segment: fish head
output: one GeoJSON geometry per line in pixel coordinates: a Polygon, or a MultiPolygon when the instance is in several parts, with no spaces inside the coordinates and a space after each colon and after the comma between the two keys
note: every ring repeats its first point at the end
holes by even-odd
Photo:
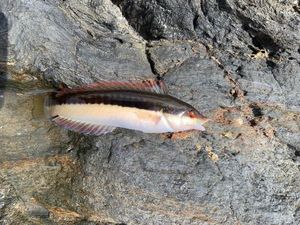
{"type": "Polygon", "coordinates": [[[174,131],[174,132],[190,130],[199,130],[204,131],[205,129],[202,125],[208,121],[209,121],[209,119],[205,117],[199,112],[196,109],[192,108],[190,108],[186,110],[186,109],[178,113],[174,114],[165,114],[165,117],[167,121],[170,126],[174,131]]]}

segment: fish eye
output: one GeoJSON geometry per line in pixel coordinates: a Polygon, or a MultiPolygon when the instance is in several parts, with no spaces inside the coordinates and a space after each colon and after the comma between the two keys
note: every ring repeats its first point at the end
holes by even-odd
{"type": "Polygon", "coordinates": [[[196,112],[190,111],[189,111],[188,114],[190,118],[196,118],[197,117],[195,113],[196,112]]]}

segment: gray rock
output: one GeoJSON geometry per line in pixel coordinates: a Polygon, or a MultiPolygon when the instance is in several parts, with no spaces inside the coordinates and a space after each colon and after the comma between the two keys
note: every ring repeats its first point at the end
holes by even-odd
{"type": "Polygon", "coordinates": [[[33,205],[33,206],[28,207],[28,214],[34,217],[47,218],[49,217],[49,211],[45,208],[41,206],[37,205],[33,205]]]}
{"type": "Polygon", "coordinates": [[[158,42],[154,42],[149,44],[147,53],[148,53],[149,62],[152,64],[154,72],[159,75],[162,76],[170,70],[170,69],[175,67],[181,64],[193,55],[193,46],[191,43],[181,42],[179,41],[171,43],[167,41],[162,43],[158,42]]]}
{"type": "Polygon", "coordinates": [[[7,79],[7,57],[8,51],[7,53],[8,47],[8,28],[7,19],[3,13],[0,13],[0,108],[2,107],[4,100],[4,90],[7,79]]]}
{"type": "Polygon", "coordinates": [[[135,34],[135,32],[130,28],[118,9],[109,1],[93,1],[89,2],[67,1],[41,1],[40,0],[27,2],[15,1],[5,1],[1,3],[1,8],[4,14],[9,18],[10,36],[10,57],[15,66],[16,72],[28,71],[39,74],[47,81],[51,81],[57,84],[61,83],[65,83],[70,85],[86,83],[101,79],[119,79],[131,77],[148,77],[152,75],[145,53],[145,42],[135,34]]]}
{"type": "Polygon", "coordinates": [[[293,110],[299,111],[300,69],[299,68],[300,57],[299,53],[300,33],[299,24],[300,20],[297,2],[281,2],[241,1],[237,2],[231,1],[191,1],[187,2],[167,0],[159,1],[143,1],[137,2],[130,0],[126,1],[115,1],[131,25],[147,40],[156,40],[161,38],[172,39],[196,39],[207,46],[211,55],[218,59],[222,66],[229,72],[239,77],[242,88],[247,94],[246,98],[252,101],[261,101],[279,104],[293,110]],[[271,98],[269,92],[273,92],[271,98]]]}
{"type": "MultiPolygon", "coordinates": [[[[5,99],[0,110],[0,154],[0,222],[6,224],[254,224],[286,224],[295,225],[300,223],[300,145],[299,140],[300,128],[300,54],[299,3],[292,1],[205,1],[157,0],[147,1],[117,0],[69,1],[35,0],[21,1],[3,0],[0,4],[0,10],[7,20],[8,33],[1,33],[0,41],[8,37],[9,47],[0,52],[8,62],[4,67],[6,80],[5,99]],[[100,137],[83,136],[52,127],[40,115],[41,102],[23,92],[29,89],[41,88],[41,84],[49,84],[55,88],[62,83],[73,86],[100,80],[126,80],[136,78],[156,77],[163,77],[171,94],[193,105],[212,120],[207,123],[205,132],[195,132],[157,135],[119,129],[110,134],[100,137]],[[42,210],[28,210],[28,206],[42,206],[42,210]]],[[[2,20],[0,28],[6,25],[2,20]]]]}

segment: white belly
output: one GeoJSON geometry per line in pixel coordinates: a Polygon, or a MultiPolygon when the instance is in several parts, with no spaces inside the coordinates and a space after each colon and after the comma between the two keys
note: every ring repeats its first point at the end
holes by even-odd
{"type": "Polygon", "coordinates": [[[172,132],[174,131],[166,119],[163,113],[158,111],[154,111],[113,105],[99,104],[65,104],[61,105],[57,105],[51,106],[48,110],[50,116],[55,116],[57,115],[61,117],[79,122],[89,123],[96,125],[102,125],[132,129],[142,131],[146,133],[153,133],[172,132]]]}

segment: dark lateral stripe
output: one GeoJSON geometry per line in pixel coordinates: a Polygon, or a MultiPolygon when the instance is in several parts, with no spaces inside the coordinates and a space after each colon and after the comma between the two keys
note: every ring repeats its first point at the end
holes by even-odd
{"type": "Polygon", "coordinates": [[[153,93],[130,91],[96,91],[94,92],[90,92],[74,94],[67,94],[56,98],[54,97],[52,101],[50,101],[52,105],[57,104],[106,104],[122,106],[127,107],[133,107],[141,109],[152,110],[158,111],[163,110],[164,112],[173,113],[181,112],[187,109],[186,103],[184,103],[177,99],[167,95],[161,95],[153,93]]]}

